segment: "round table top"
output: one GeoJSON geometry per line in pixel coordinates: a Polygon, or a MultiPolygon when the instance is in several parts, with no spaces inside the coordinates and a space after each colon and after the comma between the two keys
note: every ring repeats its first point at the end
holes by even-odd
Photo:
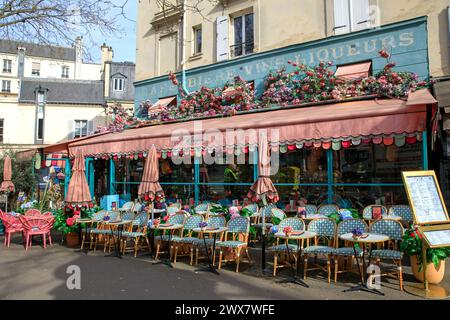
{"type": "Polygon", "coordinates": [[[132,220],[126,220],[110,221],[111,220],[107,221],[104,223],[111,225],[120,225],[132,223],[132,220]]]}
{"type": "Polygon", "coordinates": [[[195,232],[204,233],[212,234],[217,233],[221,233],[226,231],[229,229],[226,227],[219,227],[208,229],[208,227],[207,227],[203,229],[201,228],[195,228],[191,229],[195,232]]]}
{"type": "Polygon", "coordinates": [[[347,233],[342,235],[341,234],[340,238],[345,241],[355,242],[362,243],[381,243],[389,240],[389,237],[385,235],[370,233],[365,233],[363,234],[368,236],[364,238],[353,238],[353,234],[351,233],[347,233]]]}
{"type": "MultiPolygon", "coordinates": [[[[252,224],[252,226],[256,227],[254,228],[258,228],[262,229],[263,228],[263,223],[256,223],[258,224],[252,224]]],[[[264,225],[267,227],[265,228],[270,228],[274,225],[271,223],[264,223],[264,225]]]]}
{"type": "Polygon", "coordinates": [[[302,233],[298,235],[294,234],[289,235],[291,236],[285,236],[287,235],[283,232],[281,232],[275,233],[275,237],[283,239],[295,240],[299,240],[308,239],[316,237],[317,233],[309,231],[302,231],[302,233]]]}
{"type": "Polygon", "coordinates": [[[324,219],[329,218],[325,215],[321,214],[308,214],[310,215],[305,215],[307,216],[303,219],[306,220],[311,220],[320,219],[324,219]]]}
{"type": "MultiPolygon", "coordinates": [[[[389,219],[398,221],[402,220],[402,217],[395,215],[391,215],[393,214],[389,215],[385,214],[386,215],[382,215],[382,219],[389,219]]],[[[370,221],[374,221],[377,219],[366,219],[368,218],[364,219],[370,221]]]]}
{"type": "MultiPolygon", "coordinates": [[[[161,213],[166,211],[166,209],[153,209],[153,213],[161,213]]],[[[151,209],[150,212],[151,214],[151,209]]]]}
{"type": "Polygon", "coordinates": [[[97,222],[100,220],[97,220],[89,218],[79,218],[81,219],[76,219],[76,223],[78,224],[79,223],[86,223],[97,222]]]}
{"type": "Polygon", "coordinates": [[[181,224],[160,224],[156,226],[154,225],[151,226],[151,229],[156,229],[171,230],[183,228],[183,225],[181,224]]]}

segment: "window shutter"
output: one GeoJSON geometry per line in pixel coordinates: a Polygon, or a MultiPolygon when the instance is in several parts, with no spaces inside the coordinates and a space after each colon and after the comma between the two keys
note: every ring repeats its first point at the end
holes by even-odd
{"type": "Polygon", "coordinates": [[[94,128],[94,121],[92,120],[88,120],[88,127],[87,129],[88,135],[94,134],[95,129],[94,128]]]}
{"type": "Polygon", "coordinates": [[[334,0],[334,30],[336,35],[342,34],[350,32],[350,13],[349,0],[334,0]]]}
{"type": "Polygon", "coordinates": [[[69,130],[68,137],[69,139],[73,139],[75,135],[75,121],[73,120],[69,120],[69,124],[68,129],[69,130]]]}
{"type": "Polygon", "coordinates": [[[216,45],[217,43],[217,61],[220,61],[227,60],[229,56],[228,30],[228,24],[229,24],[228,20],[229,20],[227,16],[220,16],[222,17],[218,17],[216,22],[217,32],[216,45]]]}
{"type": "Polygon", "coordinates": [[[365,29],[369,27],[369,0],[350,0],[352,1],[351,5],[352,11],[352,31],[356,31],[365,29]]]}

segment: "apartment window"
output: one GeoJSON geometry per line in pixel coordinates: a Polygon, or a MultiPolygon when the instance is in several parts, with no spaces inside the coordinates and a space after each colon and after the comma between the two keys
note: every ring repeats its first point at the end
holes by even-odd
{"type": "Polygon", "coordinates": [[[37,139],[39,140],[43,140],[44,119],[42,118],[40,119],[38,119],[37,135],[37,139]]]}
{"type": "Polygon", "coordinates": [[[125,79],[121,78],[114,78],[113,81],[113,87],[114,91],[123,91],[125,86],[125,79]]]}
{"type": "Polygon", "coordinates": [[[44,136],[44,119],[45,111],[44,113],[45,103],[45,93],[43,92],[38,91],[37,94],[37,111],[36,132],[36,140],[43,140],[44,136]]]}
{"type": "Polygon", "coordinates": [[[11,92],[11,81],[9,80],[2,80],[2,92],[6,92],[5,93],[11,92]]]}
{"type": "Polygon", "coordinates": [[[12,69],[12,60],[8,59],[4,59],[3,62],[3,72],[6,73],[11,73],[12,69]]]}
{"type": "Polygon", "coordinates": [[[74,120],[74,138],[77,138],[87,136],[88,132],[88,121],[86,120],[74,120]]]}
{"type": "Polygon", "coordinates": [[[36,76],[40,76],[40,63],[36,62],[33,62],[32,65],[32,75],[36,76]]]}
{"type": "Polygon", "coordinates": [[[0,143],[4,142],[3,141],[4,124],[4,119],[0,119],[0,143]]]}
{"type": "Polygon", "coordinates": [[[234,44],[231,48],[231,56],[235,57],[248,54],[253,53],[254,45],[254,18],[253,13],[248,14],[236,17],[233,19],[234,33],[234,44]]]}
{"type": "Polygon", "coordinates": [[[369,27],[369,0],[334,0],[334,30],[336,35],[343,34],[356,31],[365,29],[369,27]]]}
{"type": "Polygon", "coordinates": [[[62,69],[61,78],[69,78],[69,67],[67,66],[62,66],[62,69]]]}
{"type": "Polygon", "coordinates": [[[197,26],[193,28],[194,32],[194,54],[198,54],[202,52],[202,28],[201,26],[197,26]]]}

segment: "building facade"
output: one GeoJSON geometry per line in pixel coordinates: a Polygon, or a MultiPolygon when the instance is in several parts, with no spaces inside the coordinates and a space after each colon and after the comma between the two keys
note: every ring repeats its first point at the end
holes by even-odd
{"type": "MultiPolygon", "coordinates": [[[[157,105],[170,98],[180,100],[177,87],[168,80],[168,72],[174,72],[186,91],[193,92],[204,86],[212,88],[222,87],[237,75],[252,83],[258,96],[265,90],[265,80],[269,72],[287,65],[288,60],[316,67],[321,61],[333,61],[336,67],[361,64],[368,66],[367,74],[375,74],[384,68],[386,61],[378,55],[380,50],[386,50],[396,64],[394,70],[415,72],[420,79],[442,78],[450,74],[448,31],[448,0],[424,1],[350,0],[299,1],[289,0],[272,1],[266,0],[226,0],[205,3],[201,14],[191,11],[180,0],[168,8],[159,8],[155,2],[141,2],[138,7],[135,97],[135,106],[146,99],[157,105]]],[[[358,139],[342,148],[315,148],[281,151],[280,172],[272,177],[281,194],[287,197],[298,192],[312,203],[334,202],[367,204],[374,203],[391,204],[406,203],[400,172],[404,170],[440,169],[438,162],[441,155],[433,142],[434,135],[429,126],[420,135],[419,139],[405,145],[401,137],[393,146],[388,139],[386,145],[375,139],[373,144],[361,145],[358,139]]],[[[161,168],[162,182],[177,194],[196,195],[196,200],[211,199],[227,191],[223,165],[190,167],[163,164],[161,168]]],[[[139,163],[114,162],[115,171],[114,184],[118,193],[132,192],[140,177],[134,177],[140,170],[139,163]],[[130,164],[132,169],[125,170],[130,164]]],[[[254,167],[249,162],[238,168],[241,178],[232,186],[235,194],[244,194],[256,177],[254,167]]],[[[170,162],[163,152],[161,162],[170,162]]]]}
{"type": "Polygon", "coordinates": [[[113,57],[112,47],[102,46],[102,60],[99,64],[83,62],[83,50],[81,38],[77,38],[73,47],[60,47],[48,46],[5,40],[0,40],[0,58],[3,68],[0,77],[2,88],[0,99],[0,148],[19,150],[40,147],[66,140],[85,136],[94,133],[98,126],[105,126],[107,122],[105,110],[107,104],[118,102],[132,105],[133,99],[133,89],[131,85],[134,79],[134,64],[128,63],[117,71],[115,65],[123,65],[112,61],[113,57]],[[111,93],[105,89],[111,87],[112,80],[119,71],[123,72],[123,77],[127,77],[127,86],[120,88],[120,95],[116,96],[113,87],[111,93]]]}

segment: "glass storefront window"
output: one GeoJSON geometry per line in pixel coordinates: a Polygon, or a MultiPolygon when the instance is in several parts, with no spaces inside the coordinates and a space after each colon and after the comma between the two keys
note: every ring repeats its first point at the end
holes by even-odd
{"type": "Polygon", "coordinates": [[[301,149],[285,152],[287,153],[279,153],[279,170],[272,178],[273,183],[288,183],[292,184],[305,183],[327,183],[327,151],[322,149],[301,149]]]}
{"type": "Polygon", "coordinates": [[[245,156],[245,163],[238,163],[240,162],[244,162],[244,157],[242,161],[234,156],[233,163],[227,164],[226,156],[224,156],[222,161],[219,162],[221,163],[207,164],[204,162],[200,164],[200,183],[215,183],[219,182],[232,183],[253,183],[254,179],[254,166],[250,160],[251,154],[247,153],[245,156]]]}
{"type": "Polygon", "coordinates": [[[407,196],[404,187],[400,186],[343,186],[339,187],[334,187],[334,193],[333,202],[342,208],[354,208],[360,211],[365,207],[369,205],[378,204],[387,206],[404,204],[408,204],[407,196]]]}
{"type": "Polygon", "coordinates": [[[200,185],[200,202],[209,201],[222,204],[223,205],[231,206],[234,200],[239,200],[241,206],[249,191],[251,184],[242,186],[238,185],[229,186],[219,185],[200,185]]]}
{"type": "Polygon", "coordinates": [[[333,157],[334,161],[334,183],[402,183],[401,171],[422,170],[422,161],[421,144],[417,143],[415,144],[407,145],[400,147],[394,145],[390,146],[367,144],[338,151],[334,151],[333,157]]]}
{"type": "Polygon", "coordinates": [[[280,201],[276,205],[281,208],[285,208],[289,204],[291,200],[298,201],[306,200],[306,203],[316,205],[325,204],[327,200],[327,187],[317,186],[301,186],[297,187],[289,186],[279,186],[275,185],[276,188],[280,197],[280,201]]]}
{"type": "Polygon", "coordinates": [[[165,159],[159,159],[159,166],[160,182],[194,182],[194,161],[192,157],[190,164],[174,164],[170,158],[165,159]]]}

